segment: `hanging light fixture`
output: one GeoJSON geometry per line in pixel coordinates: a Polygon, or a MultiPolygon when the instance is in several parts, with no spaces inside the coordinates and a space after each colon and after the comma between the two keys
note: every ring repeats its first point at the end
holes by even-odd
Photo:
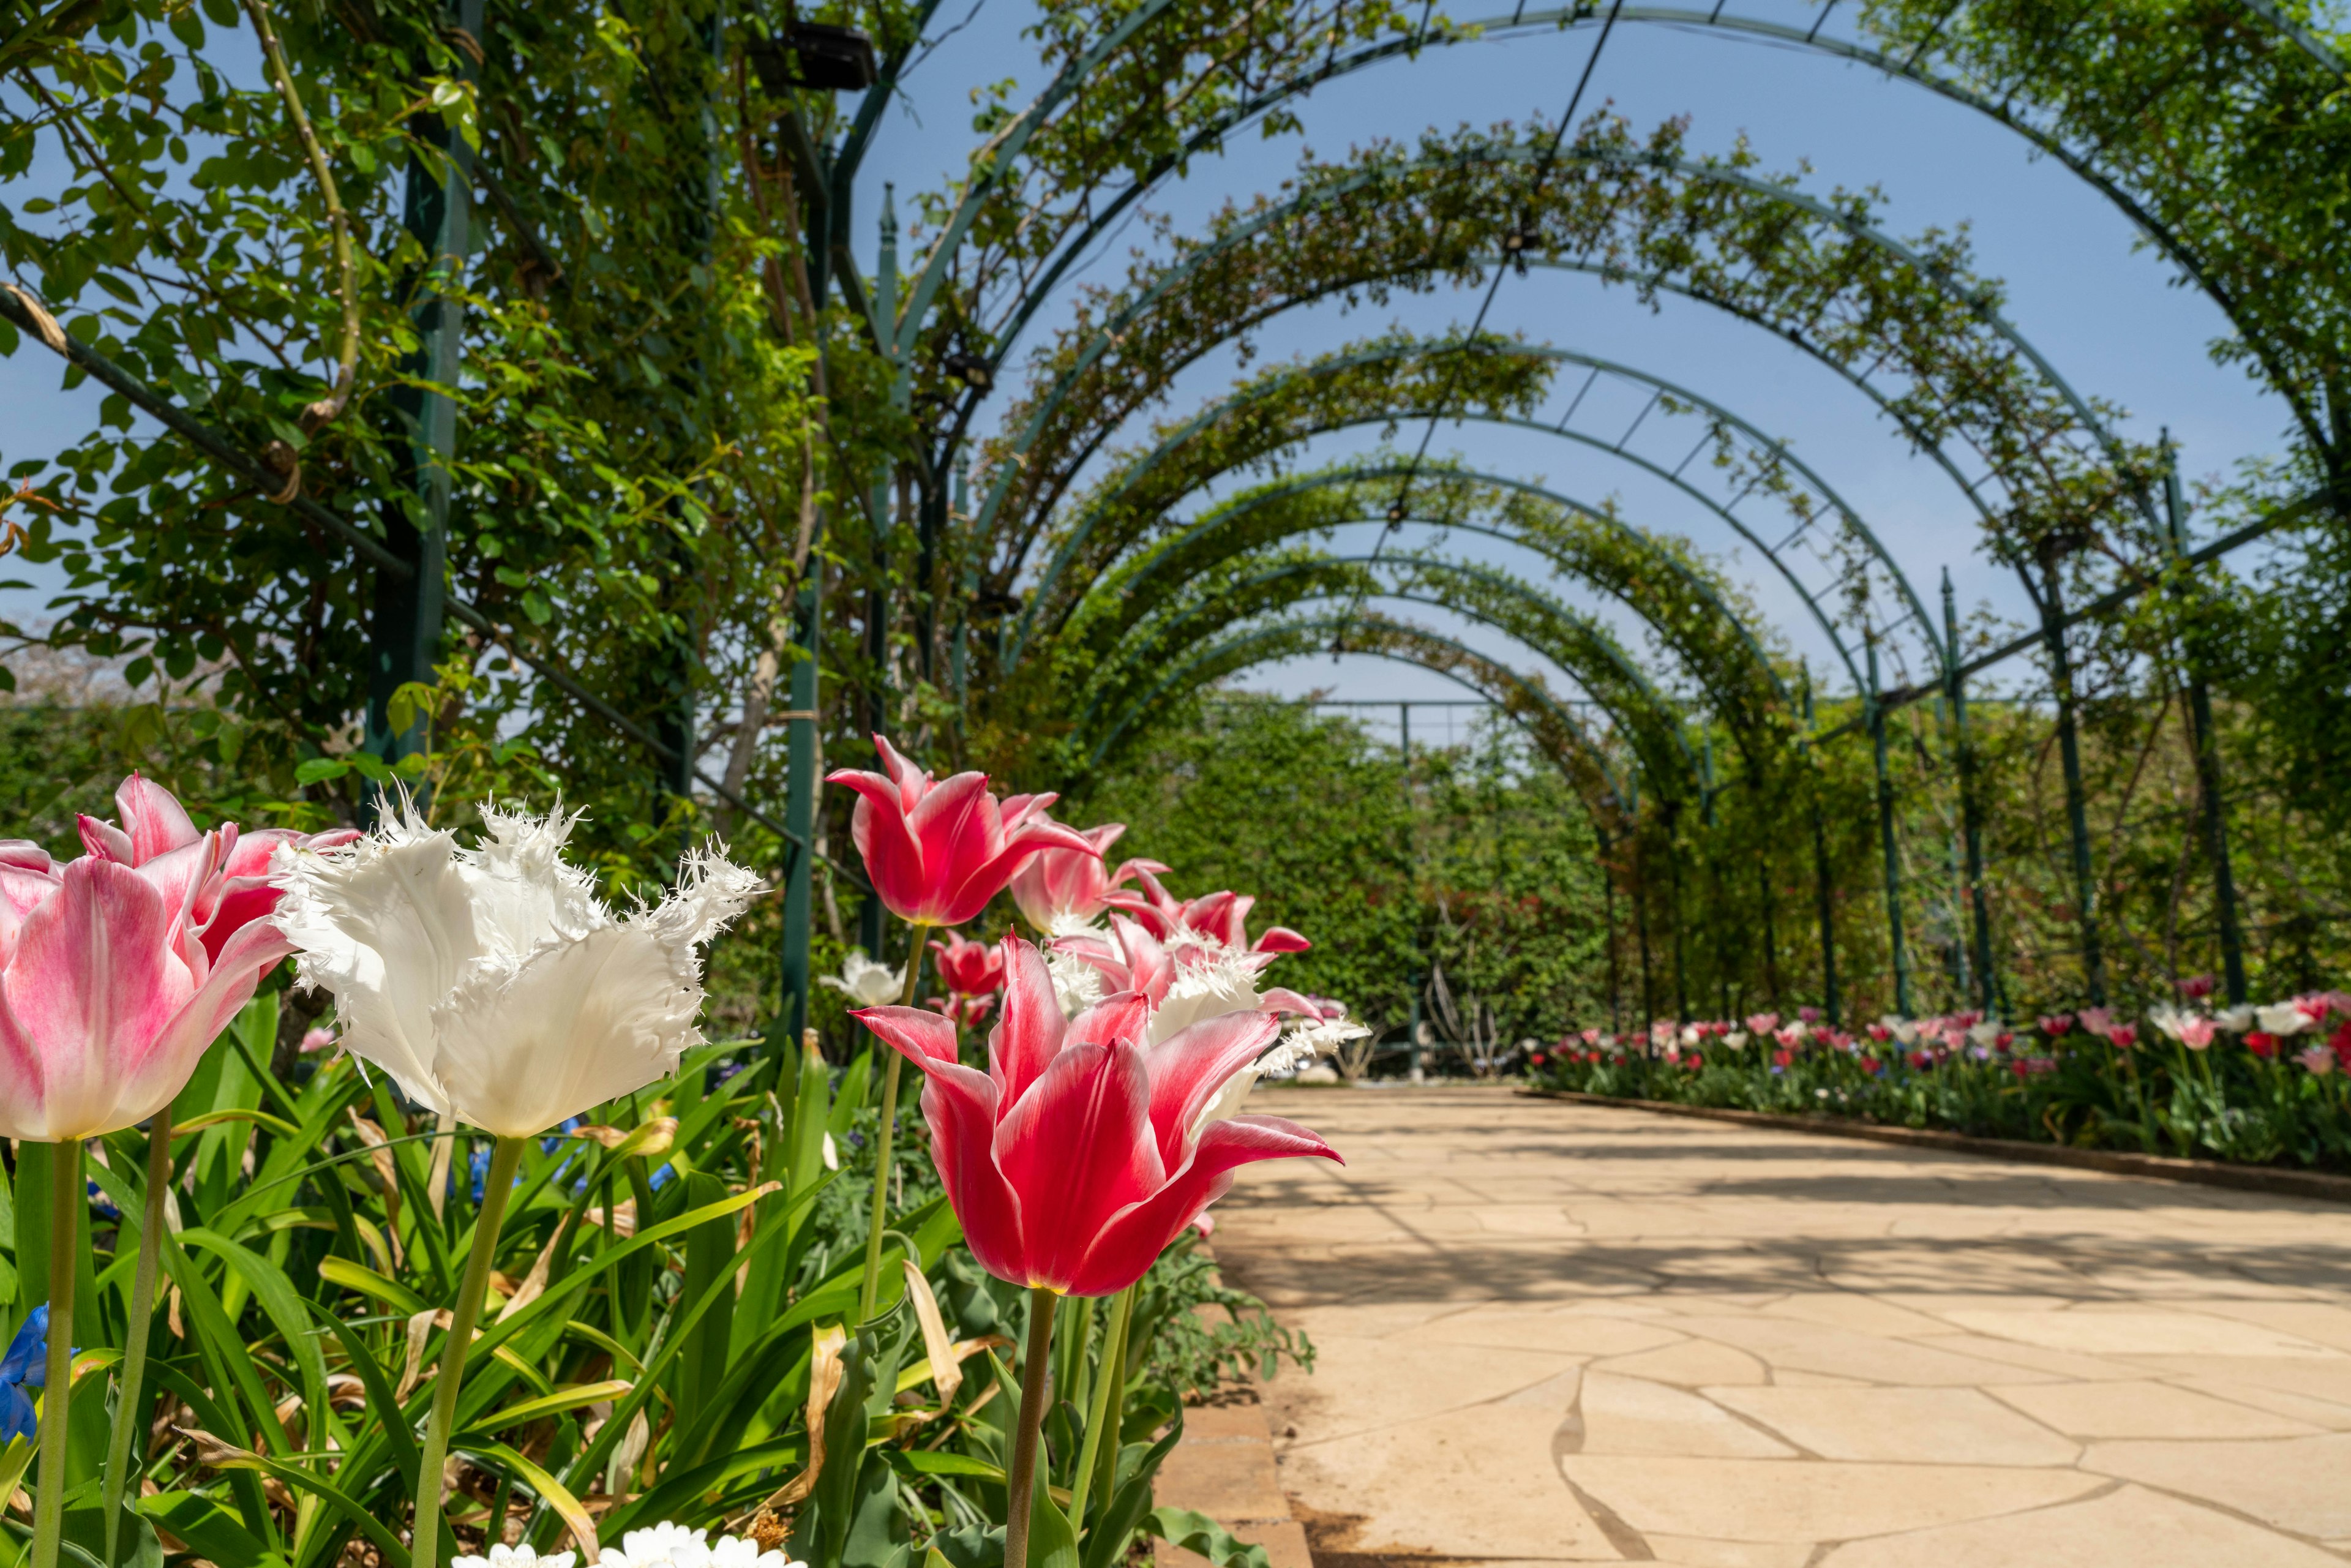
{"type": "Polygon", "coordinates": [[[940,364],[945,373],[985,398],[993,389],[993,370],[985,357],[967,350],[960,350],[945,356],[940,364]]]}

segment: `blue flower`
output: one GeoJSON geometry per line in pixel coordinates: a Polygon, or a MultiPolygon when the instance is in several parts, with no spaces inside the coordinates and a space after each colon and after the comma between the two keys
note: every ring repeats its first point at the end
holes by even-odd
{"type": "Polygon", "coordinates": [[[37,1390],[45,1386],[49,1308],[44,1303],[32,1311],[0,1360],[0,1447],[20,1434],[29,1441],[37,1437],[37,1426],[34,1404],[23,1390],[37,1390]]]}
{"type": "Polygon", "coordinates": [[[92,1210],[101,1218],[112,1220],[120,1218],[120,1210],[111,1198],[101,1188],[93,1178],[85,1184],[92,1210]]]}

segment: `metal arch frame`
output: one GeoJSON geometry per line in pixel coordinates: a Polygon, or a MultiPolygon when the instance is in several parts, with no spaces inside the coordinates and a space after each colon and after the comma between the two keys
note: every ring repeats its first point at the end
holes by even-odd
{"type": "MultiPolygon", "coordinates": [[[[1510,16],[1416,31],[1404,38],[1388,40],[1341,56],[1258,95],[1189,138],[1179,154],[1161,160],[1144,178],[1132,182],[1064,246],[1050,270],[1023,291],[989,362],[998,370],[1027,326],[1069,270],[1123,214],[1192,155],[1220,145],[1234,130],[1322,83],[1400,57],[1414,58],[1429,45],[1448,46],[1518,34],[1561,33],[1598,20],[1588,5],[1529,12],[1521,3],[1510,16]]],[[[2151,239],[2159,250],[2237,324],[2236,300],[2207,274],[2177,235],[2088,161],[2054,136],[2011,115],[2005,109],[1959,82],[1917,68],[1923,46],[1903,62],[1865,46],[1778,24],[1723,16],[1719,4],[1706,11],[1667,6],[1624,5],[1616,19],[1719,33],[1740,41],[1793,47],[1864,65],[1893,78],[1913,83],[2007,127],[2088,183],[2151,239]]],[[[2351,68],[2265,0],[2235,1],[2287,37],[2325,68],[2351,78],[2351,68]]],[[[979,403],[977,393],[966,399],[944,449],[954,450],[979,403]]],[[[2263,350],[2256,349],[2273,384],[2285,385],[2263,350]]],[[[2309,411],[2297,408],[2296,417],[2312,435],[2316,434],[2309,411]]]]}
{"type": "MultiPolygon", "coordinates": [[[[1416,472],[1447,479],[1468,479],[1476,485],[1486,485],[1552,503],[1580,517],[1609,527],[1678,578],[1733,628],[1756,659],[1756,668],[1763,671],[1782,702],[1793,708],[1793,695],[1751,629],[1710,584],[1666,550],[1658,550],[1654,541],[1620,517],[1526,479],[1516,479],[1474,468],[1430,468],[1423,463],[1416,472]]],[[[1343,485],[1364,485],[1375,479],[1397,479],[1411,472],[1403,463],[1380,463],[1362,468],[1330,470],[1242,497],[1202,517],[1196,517],[1182,534],[1172,534],[1163,542],[1180,547],[1260,507],[1309,491],[1343,485]]],[[[1562,571],[1569,571],[1565,563],[1541,546],[1480,522],[1461,522],[1452,517],[1404,517],[1404,521],[1440,529],[1461,529],[1468,534],[1482,534],[1542,556],[1562,571]]],[[[1126,582],[1126,589],[1155,571],[1160,563],[1154,559],[1144,564],[1126,582]]],[[[1610,595],[1646,621],[1649,621],[1639,606],[1624,595],[1610,595]]],[[[1360,517],[1353,522],[1376,522],[1369,517],[1360,517]]],[[[1710,685],[1699,676],[1699,685],[1710,685]]],[[[1721,698],[1716,698],[1716,706],[1721,706],[1721,698]]]]}
{"type": "MultiPolygon", "coordinates": [[[[1582,365],[1645,384],[1705,411],[1719,424],[1734,429],[1812,484],[1884,567],[1941,665],[1949,654],[1903,570],[1837,490],[1789,448],[1715,401],[1664,378],[1598,356],[1541,345],[1511,344],[1489,348],[1416,340],[1303,367],[1209,406],[1168,435],[1128,468],[1118,488],[1093,502],[1047,566],[1019,620],[1007,631],[1004,661],[1008,669],[1017,664],[1033,629],[1037,605],[1067,569],[1073,549],[1086,538],[1103,507],[1181,444],[1236,410],[1311,378],[1425,353],[1475,351],[1582,365]]],[[[1767,558],[1799,593],[1859,685],[1860,674],[1829,615],[1769,544],[1727,509],[1709,504],[1712,510],[1767,558]]],[[[1302,429],[1299,438],[1395,417],[1393,410],[1337,423],[1302,429]]],[[[1599,450],[1621,453],[1564,431],[1527,423],[1570,439],[1583,439],[1599,450]]]]}
{"type": "MultiPolygon", "coordinates": [[[[1542,688],[1514,670],[1441,634],[1405,622],[1389,622],[1386,629],[1407,632],[1416,638],[1489,665],[1508,678],[1523,695],[1550,713],[1564,733],[1577,741],[1606,784],[1610,800],[1623,820],[1630,821],[1635,810],[1604,750],[1591,742],[1580,724],[1542,688]]],[[[1207,646],[1168,674],[1125,711],[1089,757],[1089,767],[1098,766],[1119,737],[1176,681],[1208,660],[1288,634],[1343,632],[1349,622],[1336,617],[1264,625],[1207,646]]],[[[1358,654],[1386,658],[1439,674],[1493,702],[1494,695],[1457,673],[1380,649],[1354,649],[1358,654]]],[[[1552,761],[1589,812],[1593,807],[1561,758],[1552,754],[1552,761]]],[[[1496,703],[1550,756],[1550,750],[1524,720],[1501,703],[1496,703]]]]}
{"type": "MultiPolygon", "coordinates": [[[[1115,318],[1102,324],[1039,404],[1012,446],[970,528],[976,533],[990,526],[1021,468],[1017,459],[1029,449],[1071,394],[1075,382],[1121,339],[1127,328],[1205,267],[1275,226],[1402,175],[1475,163],[1531,162],[1537,155],[1531,149],[1486,143],[1456,152],[1409,161],[1393,169],[1357,172],[1327,186],[1280,203],[1181,259],[1160,276],[1115,318]]],[[[1969,309],[2021,354],[2072,409],[2076,418],[2114,460],[2119,461],[2118,443],[2081,397],[2002,315],[1978,293],[1956,288],[1947,270],[1930,266],[1899,240],[1814,198],[1729,171],[1686,160],[1645,155],[1562,152],[1567,161],[1625,167],[1649,167],[1725,186],[1792,207],[1876,246],[1928,281],[1940,294],[1969,309]]],[[[1300,306],[1343,286],[1335,285],[1291,298],[1272,314],[1300,306]]],[[[1937,634],[1912,591],[1911,606],[1931,641],[1937,634]]],[[[1081,451],[1080,465],[1108,437],[1104,431],[1081,451]]],[[[1188,359],[1166,369],[1180,370],[1188,359]]]]}
{"type": "MultiPolygon", "coordinates": [[[[1667,698],[1597,621],[1526,584],[1476,564],[1413,557],[1364,555],[1294,561],[1251,575],[1228,585],[1234,591],[1338,566],[1415,568],[1437,575],[1452,574],[1483,582],[1573,629],[1592,644],[1667,725],[1691,779],[1700,778],[1698,755],[1689,747],[1678,706],[1667,698]]],[[[1604,709],[1654,779],[1657,770],[1638,740],[1643,730],[1607,700],[1562,652],[1535,643],[1487,614],[1434,597],[1388,587],[1374,597],[1442,610],[1489,628],[1552,663],[1581,686],[1593,703],[1604,709]]],[[[1199,618],[1219,601],[1210,600],[1187,608],[1153,628],[1137,655],[1199,618]]],[[[1321,588],[1290,601],[1283,607],[1313,603],[1332,596],[1321,588]]],[[[1099,707],[1099,696],[1090,700],[1078,719],[1082,727],[1099,707]]],[[[1131,656],[1106,665],[1102,674],[1115,673],[1134,664],[1131,656]]]]}
{"type": "Polygon", "coordinates": [[[1029,141],[1061,102],[1078,90],[1104,60],[1171,7],[1176,0],[1144,0],[1081,57],[1066,66],[1036,99],[977,152],[967,188],[934,245],[911,288],[900,321],[881,323],[893,360],[903,361],[911,349],[960,245],[1003,172],[1022,154],[1029,141]]]}

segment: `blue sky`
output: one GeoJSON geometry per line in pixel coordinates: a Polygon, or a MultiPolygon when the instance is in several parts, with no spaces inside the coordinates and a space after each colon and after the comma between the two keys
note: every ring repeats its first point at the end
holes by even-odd
{"type": "MultiPolygon", "coordinates": [[[[2225,324],[2209,300],[2182,287],[2116,209],[2008,131],[1915,87],[1813,53],[1687,27],[1627,23],[1616,28],[1593,74],[1584,110],[1608,104],[1642,131],[1671,115],[1688,115],[1693,151],[1723,151],[1743,133],[1772,172],[1811,164],[1810,189],[1878,185],[1891,200],[1885,221],[1897,235],[1968,225],[1981,270],[2006,281],[2010,317],[2079,390],[2125,405],[2131,433],[2173,432],[2191,479],[2283,447],[2285,410],[2207,350],[2225,324]]],[[[1768,335],[1684,301],[1652,309],[1589,278],[1540,273],[1503,284],[1488,326],[1545,344],[1636,364],[1704,392],[1788,443],[1869,521],[1931,606],[1939,571],[1953,573],[1964,609],[2016,618],[2024,602],[2012,580],[1986,561],[1956,489],[1843,382],[1768,335]]],[[[1154,196],[1151,207],[1186,227],[1278,184],[1308,151],[1330,159],[1365,141],[1559,114],[1593,48],[1596,27],[1458,44],[1326,84],[1297,107],[1303,130],[1269,141],[1251,130],[1154,196]]],[[[861,175],[856,249],[870,270],[884,183],[911,217],[913,192],[944,185],[974,148],[971,92],[977,85],[1012,78],[1019,104],[1043,84],[1031,45],[1019,35],[1035,13],[1014,0],[946,0],[934,34],[946,35],[905,82],[861,175]]],[[[1429,448],[1593,500],[1614,496],[1636,524],[1688,536],[1747,584],[1792,648],[1819,664],[1827,645],[1803,623],[1800,602],[1700,509],[1619,461],[1522,433],[1443,425],[1429,448]]],[[[1435,334],[1468,322],[1480,294],[1416,297],[1350,315],[1334,306],[1297,310],[1258,337],[1256,364],[1332,349],[1396,326],[1435,334]]],[[[60,393],[56,362],[30,346],[0,365],[0,450],[9,459],[56,449],[95,418],[93,390],[60,393]]],[[[1462,695],[1449,682],[1380,661],[1352,657],[1261,668],[1248,683],[1266,690],[1379,700],[1462,695]]],[[[1190,368],[1155,416],[1188,413],[1229,387],[1242,362],[1227,352],[1190,368]]],[[[1698,434],[1660,416],[1643,426],[1641,443],[1669,465],[1698,434]]],[[[1743,0],[1725,12],[1807,26],[1815,11],[1796,0],[1743,0]]],[[[1597,431],[1639,411],[1605,382],[1576,423],[1597,431]]],[[[1114,281],[1141,225],[1118,234],[1082,274],[1091,282],[1114,281]]],[[[1372,434],[1319,441],[1302,461],[1318,462],[1372,445],[1372,434]]],[[[1454,553],[1532,570],[1505,548],[1454,541],[1454,553]]],[[[1032,328],[1024,352],[1066,318],[1066,294],[1032,328]]],[[[1621,612],[1567,584],[1559,594],[1622,622],[1621,612]]],[[[1479,643],[1481,634],[1418,611],[1418,618],[1479,643]]],[[[983,429],[1012,402],[1002,391],[982,413],[983,429]]],[[[58,174],[41,164],[7,198],[58,174]]],[[[1553,411],[1581,384],[1563,377],[1553,411]]],[[[1452,13],[1458,23],[1485,17],[1475,6],[1452,13]]],[[[17,593],[4,601],[18,614],[32,607],[17,593]]],[[[1369,546],[1368,528],[1341,548],[1369,546]]],[[[1825,34],[1845,31],[1833,10],[1825,34]]]]}

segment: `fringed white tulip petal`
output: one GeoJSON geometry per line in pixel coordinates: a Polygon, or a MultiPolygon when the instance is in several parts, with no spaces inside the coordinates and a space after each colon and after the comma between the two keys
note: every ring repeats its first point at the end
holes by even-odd
{"type": "Polygon", "coordinates": [[[323,852],[280,848],[276,863],[284,895],[273,921],[301,951],[297,969],[300,984],[326,988],[335,998],[344,1049],[388,1072],[412,1099],[441,1114],[454,1110],[434,1068],[434,1009],[480,956],[474,921],[474,901],[454,837],[407,813],[353,843],[323,852]]]}
{"type": "Polygon", "coordinates": [[[434,1012],[439,1043],[435,1065],[459,1118],[500,1136],[530,1136],[600,1103],[671,1075],[682,1052],[701,1040],[693,1024],[702,998],[699,986],[679,987],[665,948],[639,926],[613,925],[570,942],[551,943],[517,965],[486,964],[434,1012]]]}
{"type": "Polygon", "coordinates": [[[483,951],[521,957],[549,937],[574,941],[610,923],[611,917],[596,897],[590,874],[563,862],[560,852],[580,816],[558,810],[541,818],[484,806],[482,814],[489,836],[465,858],[465,875],[474,900],[475,919],[483,951]]]}

